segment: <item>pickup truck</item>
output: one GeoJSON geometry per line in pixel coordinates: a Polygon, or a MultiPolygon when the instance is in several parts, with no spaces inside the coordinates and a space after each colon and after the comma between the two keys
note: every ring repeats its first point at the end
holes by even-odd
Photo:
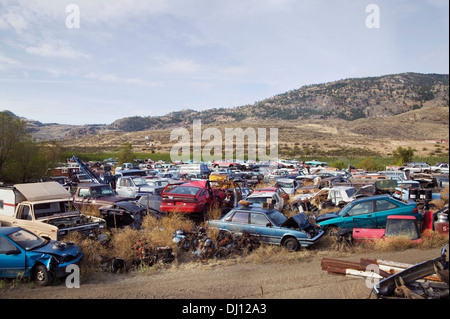
{"type": "Polygon", "coordinates": [[[165,187],[162,193],[162,201],[160,207],[161,212],[177,212],[189,214],[193,217],[201,220],[205,219],[208,209],[216,205],[220,206],[224,201],[226,197],[226,190],[215,188],[213,188],[208,180],[201,180],[180,184],[170,184],[165,187]]]}
{"type": "Polygon", "coordinates": [[[20,227],[30,231],[39,236],[53,240],[60,240],[69,233],[75,231],[88,235],[92,235],[100,233],[105,226],[105,220],[96,217],[83,215],[73,203],[70,192],[65,189],[62,185],[56,182],[44,182],[42,183],[37,183],[17,184],[12,187],[0,187],[0,222],[1,226],[11,226],[20,227]]]}
{"type": "Polygon", "coordinates": [[[162,186],[155,186],[149,185],[145,179],[141,177],[133,176],[135,177],[127,176],[119,177],[117,181],[116,188],[116,192],[118,196],[129,198],[135,198],[137,201],[141,197],[148,194],[153,195],[161,195],[162,191],[165,188],[162,186]]]}
{"type": "Polygon", "coordinates": [[[85,183],[87,184],[79,184],[73,197],[74,203],[80,210],[88,206],[98,208],[108,205],[112,205],[117,202],[132,200],[135,198],[128,197],[124,197],[118,196],[109,184],[85,183]]]}

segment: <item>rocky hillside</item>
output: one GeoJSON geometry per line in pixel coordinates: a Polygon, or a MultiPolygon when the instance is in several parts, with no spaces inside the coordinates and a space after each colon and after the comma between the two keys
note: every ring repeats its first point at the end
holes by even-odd
{"type": "Polygon", "coordinates": [[[353,128],[356,134],[374,134],[386,128],[377,126],[373,127],[373,118],[386,118],[421,110],[428,107],[443,107],[437,116],[432,112],[420,112],[412,116],[417,123],[417,116],[424,117],[427,122],[444,124],[448,126],[449,86],[449,75],[433,74],[403,73],[376,77],[356,78],[346,79],[328,83],[305,86],[252,104],[233,108],[208,109],[204,111],[184,110],[157,117],[152,116],[144,117],[137,116],[119,119],[108,125],[96,125],[76,126],[53,124],[44,124],[34,121],[29,121],[30,130],[34,137],[41,140],[60,140],[68,138],[89,136],[107,132],[136,132],[148,130],[168,129],[181,126],[190,127],[194,119],[200,119],[204,125],[229,125],[234,122],[256,123],[270,119],[271,121],[298,120],[341,120],[355,122],[353,128]]]}
{"type": "Polygon", "coordinates": [[[124,131],[136,131],[148,129],[162,129],[182,125],[191,125],[194,119],[201,119],[203,124],[216,123],[222,123],[245,120],[260,120],[271,119],[275,120],[310,119],[341,119],[351,121],[363,118],[374,118],[394,116],[413,110],[420,109],[426,104],[436,106],[449,106],[449,75],[405,73],[402,74],[363,78],[348,79],[322,84],[305,86],[261,101],[254,104],[233,108],[211,109],[199,112],[188,110],[174,112],[162,117],[131,117],[118,120],[111,124],[108,128],[124,131]]]}

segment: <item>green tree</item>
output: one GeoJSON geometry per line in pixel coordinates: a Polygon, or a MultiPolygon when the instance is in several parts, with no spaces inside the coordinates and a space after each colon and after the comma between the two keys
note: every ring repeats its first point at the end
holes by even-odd
{"type": "Polygon", "coordinates": [[[12,150],[10,159],[5,163],[5,171],[3,175],[5,182],[18,183],[37,182],[46,174],[47,161],[48,161],[40,145],[33,140],[28,136],[17,143],[14,149],[12,150]]]}
{"type": "Polygon", "coordinates": [[[10,112],[4,111],[0,113],[0,181],[5,181],[4,176],[7,172],[6,166],[8,166],[8,162],[12,159],[11,155],[15,148],[17,147],[19,142],[27,136],[26,129],[26,122],[18,118],[10,112]]]}
{"type": "Polygon", "coordinates": [[[363,159],[358,165],[359,168],[369,171],[375,171],[379,170],[379,168],[372,157],[367,157],[363,159]]]}
{"type": "Polygon", "coordinates": [[[118,162],[121,163],[133,162],[134,158],[135,160],[135,155],[132,149],[132,147],[131,143],[123,143],[120,148],[119,150],[118,157],[118,162]]]}
{"type": "Polygon", "coordinates": [[[412,159],[414,155],[414,151],[411,147],[407,148],[407,149],[400,146],[398,148],[392,152],[393,157],[396,162],[396,165],[402,165],[407,162],[410,162],[412,159]]]}

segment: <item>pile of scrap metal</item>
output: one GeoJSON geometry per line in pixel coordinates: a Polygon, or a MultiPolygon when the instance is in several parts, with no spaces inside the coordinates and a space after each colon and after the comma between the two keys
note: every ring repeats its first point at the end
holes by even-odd
{"type": "Polygon", "coordinates": [[[393,298],[408,299],[449,299],[449,274],[448,243],[442,250],[439,257],[422,262],[412,266],[391,276],[380,281],[374,285],[373,290],[377,298],[382,298],[389,299],[393,298]]]}
{"type": "Polygon", "coordinates": [[[442,250],[439,257],[420,263],[414,265],[376,259],[361,258],[359,262],[346,261],[328,258],[323,258],[321,262],[322,269],[327,271],[330,274],[364,278],[375,283],[372,288],[372,292],[380,299],[449,299],[449,276],[448,243],[442,250]]]}
{"type": "MultiPolygon", "coordinates": [[[[172,248],[168,246],[164,246],[152,247],[141,240],[138,240],[132,248],[134,252],[134,255],[131,261],[132,266],[136,267],[142,265],[152,266],[158,263],[170,263],[175,260],[175,256],[172,248]]],[[[127,262],[124,258],[119,258],[115,257],[111,262],[111,273],[119,273],[127,272],[129,270],[127,262]]]]}
{"type": "Polygon", "coordinates": [[[236,254],[249,253],[259,247],[261,243],[256,237],[251,235],[247,231],[243,231],[242,235],[232,234],[225,231],[219,231],[217,237],[213,240],[207,236],[205,229],[201,228],[195,232],[186,232],[182,230],[178,230],[174,235],[173,240],[181,251],[193,251],[193,256],[198,259],[203,260],[215,257],[218,258],[224,258],[236,254]]]}

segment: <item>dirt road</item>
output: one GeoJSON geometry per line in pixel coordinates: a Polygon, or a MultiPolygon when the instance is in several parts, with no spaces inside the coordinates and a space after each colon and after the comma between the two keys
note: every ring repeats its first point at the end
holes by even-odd
{"type": "Polygon", "coordinates": [[[365,299],[369,297],[371,290],[366,286],[365,279],[331,275],[321,269],[320,263],[323,257],[337,258],[352,261],[359,261],[361,257],[381,259],[413,264],[439,256],[441,248],[424,249],[417,248],[393,252],[385,252],[375,251],[352,255],[348,254],[344,255],[331,252],[324,255],[319,254],[286,262],[257,262],[244,259],[234,262],[219,260],[213,260],[206,263],[195,262],[186,264],[172,265],[163,269],[142,272],[136,271],[125,274],[117,274],[103,273],[96,278],[81,283],[80,288],[67,288],[64,282],[46,287],[37,287],[32,284],[24,283],[11,287],[7,285],[0,289],[0,299],[7,299],[169,299],[308,299],[365,299]]]}

